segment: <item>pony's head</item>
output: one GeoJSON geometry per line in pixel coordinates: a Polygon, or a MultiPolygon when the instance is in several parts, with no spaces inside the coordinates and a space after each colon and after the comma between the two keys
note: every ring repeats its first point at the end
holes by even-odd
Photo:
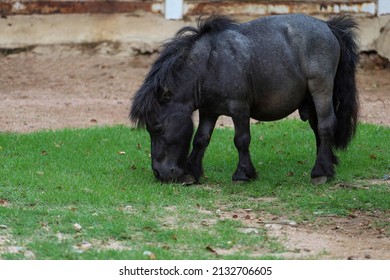
{"type": "Polygon", "coordinates": [[[175,182],[192,183],[194,180],[193,176],[187,171],[187,157],[189,152],[191,139],[193,134],[192,109],[190,105],[178,101],[167,88],[158,88],[156,97],[150,100],[146,99],[139,103],[139,97],[134,99],[130,115],[133,120],[137,120],[138,126],[144,126],[149,133],[151,141],[151,155],[153,172],[156,178],[163,182],[175,182]]]}

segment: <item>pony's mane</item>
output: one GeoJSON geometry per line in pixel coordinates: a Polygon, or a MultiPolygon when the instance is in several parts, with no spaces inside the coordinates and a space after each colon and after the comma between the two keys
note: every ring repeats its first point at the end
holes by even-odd
{"type": "Polygon", "coordinates": [[[197,23],[197,27],[187,26],[180,29],[172,39],[163,44],[162,52],[152,66],[150,71],[146,76],[143,83],[136,93],[133,99],[129,116],[132,122],[139,127],[144,127],[146,123],[150,123],[152,114],[159,108],[159,100],[162,94],[162,89],[167,88],[172,90],[176,87],[175,82],[175,77],[185,60],[192,47],[197,40],[205,34],[224,30],[236,24],[234,20],[225,16],[215,15],[207,18],[200,18],[197,23]]]}

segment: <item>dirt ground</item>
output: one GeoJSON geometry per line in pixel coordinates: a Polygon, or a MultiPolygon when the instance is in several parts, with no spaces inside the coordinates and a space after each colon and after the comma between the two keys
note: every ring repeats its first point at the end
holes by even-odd
{"type": "MultiPolygon", "coordinates": [[[[0,57],[0,131],[27,132],[45,129],[57,129],[67,127],[86,127],[100,125],[125,124],[130,125],[127,117],[132,95],[140,85],[152,62],[156,56],[143,55],[132,58],[126,57],[82,54],[78,53],[69,56],[29,52],[0,57]]],[[[357,78],[360,95],[361,108],[360,119],[363,122],[379,124],[390,126],[390,68],[379,70],[373,69],[369,70],[359,69],[357,78]]],[[[230,119],[221,117],[219,125],[231,125],[230,119]]]]}
{"type": "MultiPolygon", "coordinates": [[[[52,52],[48,53],[36,51],[0,56],[0,132],[19,132],[23,133],[46,129],[58,129],[68,127],[84,127],[121,124],[130,125],[127,115],[132,95],[142,82],[144,77],[156,55],[141,55],[133,58],[117,56],[95,55],[79,52],[68,55],[52,52]]],[[[280,239],[289,250],[283,257],[292,258],[359,259],[390,259],[390,236],[374,225],[385,222],[389,223],[390,213],[365,213],[357,212],[346,218],[334,217],[320,218],[316,224],[306,224],[292,225],[282,221],[282,217],[266,217],[270,222],[259,222],[259,217],[248,218],[248,213],[236,213],[236,218],[242,217],[243,223],[250,228],[254,228],[265,225],[271,235],[280,239]]],[[[373,69],[359,69],[357,78],[360,95],[361,109],[360,118],[361,122],[372,123],[390,126],[390,69],[373,69]]],[[[232,122],[227,118],[220,118],[219,126],[229,126],[232,122]]]]}

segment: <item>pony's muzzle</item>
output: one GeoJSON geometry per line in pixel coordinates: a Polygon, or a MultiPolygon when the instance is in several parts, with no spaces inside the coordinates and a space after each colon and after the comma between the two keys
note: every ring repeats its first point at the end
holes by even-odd
{"type": "Polygon", "coordinates": [[[180,168],[177,166],[157,166],[154,163],[153,168],[153,173],[156,178],[160,181],[165,182],[175,182],[180,181],[180,179],[184,173],[184,170],[180,168]]]}

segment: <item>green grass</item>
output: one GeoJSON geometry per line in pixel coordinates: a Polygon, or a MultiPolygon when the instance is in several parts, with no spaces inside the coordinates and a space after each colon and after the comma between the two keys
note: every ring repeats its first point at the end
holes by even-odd
{"type": "MultiPolygon", "coordinates": [[[[310,185],[310,171],[314,162],[315,147],[313,134],[306,123],[291,120],[252,125],[252,159],[260,175],[258,180],[244,184],[235,184],[230,181],[236,166],[237,153],[233,144],[233,129],[216,129],[204,161],[204,167],[207,178],[202,179],[202,185],[183,186],[176,184],[161,184],[155,180],[150,169],[149,135],[144,131],[131,129],[122,126],[102,128],[40,132],[28,134],[0,133],[0,259],[24,259],[33,256],[38,259],[147,259],[155,257],[159,259],[222,259],[274,258],[273,252],[283,252],[284,248],[276,239],[269,238],[265,229],[258,226],[258,232],[243,234],[240,229],[251,227],[244,219],[235,218],[235,214],[241,215],[244,209],[252,208],[250,215],[257,217],[267,213],[293,219],[299,223],[305,221],[314,222],[319,216],[334,215],[347,215],[354,211],[378,211],[389,214],[390,208],[390,188],[382,179],[390,173],[390,128],[361,124],[356,137],[347,151],[338,153],[341,162],[337,169],[337,178],[322,186],[310,185]],[[81,225],[81,231],[75,228],[75,224],[81,225]]],[[[379,225],[389,231],[389,222],[384,222],[379,225]]]]}

